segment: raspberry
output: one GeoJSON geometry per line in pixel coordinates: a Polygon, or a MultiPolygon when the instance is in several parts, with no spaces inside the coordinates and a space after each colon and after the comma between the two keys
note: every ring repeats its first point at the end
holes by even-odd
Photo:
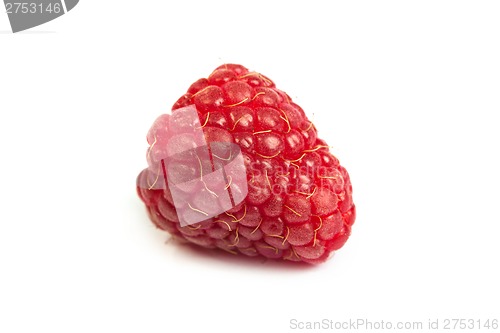
{"type": "Polygon", "coordinates": [[[330,152],[326,143],[318,138],[315,126],[309,121],[301,107],[296,104],[267,77],[235,64],[226,64],[217,68],[209,77],[197,80],[174,105],[170,115],[162,115],[154,123],[147,136],[149,147],[147,154],[149,167],[141,172],[137,179],[137,192],[146,206],[149,217],[156,226],[175,237],[208,249],[219,249],[235,254],[314,263],[324,262],[332,252],[341,248],[349,238],[356,214],[352,198],[352,188],[348,172],[330,152]],[[192,112],[195,117],[188,117],[186,112],[192,112]]]}

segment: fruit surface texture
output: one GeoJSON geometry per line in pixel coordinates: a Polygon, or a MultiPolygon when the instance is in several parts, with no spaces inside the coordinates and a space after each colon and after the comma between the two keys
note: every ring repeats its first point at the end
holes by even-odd
{"type": "Polygon", "coordinates": [[[299,105],[295,104],[287,94],[277,88],[272,80],[263,75],[236,64],[226,64],[217,68],[207,77],[195,81],[173,106],[170,114],[161,115],[155,122],[147,135],[149,147],[147,153],[148,166],[137,177],[137,193],[146,206],[149,217],[158,228],[168,232],[175,238],[209,249],[220,249],[235,255],[252,256],[316,264],[326,261],[334,252],[342,247],[350,236],[356,213],[349,174],[330,151],[329,145],[319,137],[316,128],[299,105]]]}

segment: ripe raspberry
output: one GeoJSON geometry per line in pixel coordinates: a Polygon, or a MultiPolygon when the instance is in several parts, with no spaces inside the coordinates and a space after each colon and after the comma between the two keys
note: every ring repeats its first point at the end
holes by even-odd
{"type": "Polygon", "coordinates": [[[299,106],[285,93],[276,88],[273,81],[261,74],[249,71],[241,65],[226,64],[219,67],[207,78],[200,79],[191,85],[186,93],[174,104],[171,115],[161,115],[147,134],[149,167],[140,173],[137,180],[137,189],[152,221],[157,227],[179,238],[206,248],[217,248],[236,254],[314,263],[324,262],[332,252],[341,248],[349,237],[356,213],[352,198],[352,188],[348,173],[331,153],[325,142],[317,137],[316,129],[299,106]],[[235,144],[239,147],[243,172],[238,180],[238,170],[231,170],[234,175],[208,179],[207,175],[224,165],[229,168],[226,146],[216,146],[217,143],[235,144]],[[217,190],[230,190],[231,207],[224,212],[219,212],[213,204],[217,190]],[[194,126],[185,112],[190,106],[195,113],[201,138],[183,130],[194,126]],[[181,190],[174,193],[166,183],[172,181],[166,173],[181,190]],[[210,147],[211,156],[205,154],[198,148],[203,144],[210,147]],[[199,222],[184,226],[182,221],[197,217],[199,222]],[[198,159],[199,164],[191,165],[185,161],[198,159]],[[237,194],[245,195],[236,203],[237,194]],[[168,163],[163,159],[169,157],[168,163]]]}

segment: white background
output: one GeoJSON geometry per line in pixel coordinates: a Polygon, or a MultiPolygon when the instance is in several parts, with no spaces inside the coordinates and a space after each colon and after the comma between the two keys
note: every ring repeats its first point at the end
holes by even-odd
{"type": "Polygon", "coordinates": [[[291,318],[300,321],[367,319],[374,321],[413,321],[452,318],[492,319],[500,317],[499,252],[500,215],[499,211],[500,3],[496,1],[273,1],[83,1],[65,16],[24,33],[10,34],[7,15],[0,13],[0,332],[289,332],[291,318]],[[152,226],[135,192],[135,177],[145,165],[146,131],[159,114],[166,112],[191,83],[224,62],[240,63],[269,77],[305,109],[352,177],[358,214],[351,239],[329,262],[317,267],[298,267],[201,252],[173,243],[164,244],[169,237],[152,226]]]}

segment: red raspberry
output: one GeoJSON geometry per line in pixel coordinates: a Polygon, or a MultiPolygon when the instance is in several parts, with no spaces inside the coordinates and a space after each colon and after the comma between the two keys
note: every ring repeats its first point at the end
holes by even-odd
{"type": "Polygon", "coordinates": [[[155,225],[176,237],[206,248],[217,248],[236,254],[314,263],[324,262],[332,252],[341,248],[349,237],[356,213],[352,198],[352,188],[348,173],[331,153],[325,142],[318,138],[316,128],[297,104],[285,93],[276,88],[273,81],[261,74],[249,71],[241,65],[226,64],[217,68],[207,79],[203,78],[192,84],[186,93],[174,104],[171,115],[162,115],[154,124],[148,134],[148,161],[150,166],[139,174],[137,182],[138,195],[146,205],[149,216],[155,225]],[[231,159],[231,155],[225,159],[228,151],[214,144],[223,142],[236,144],[241,150],[242,177],[207,178],[209,174],[231,159]],[[231,208],[219,213],[213,203],[216,189],[230,191],[231,208]],[[194,126],[183,110],[195,105],[200,138],[183,130],[194,126]],[[200,158],[198,146],[210,146],[210,155],[200,158]],[[197,216],[199,222],[183,226],[182,221],[197,216]],[[169,187],[171,179],[182,191],[174,193],[169,187]],[[187,162],[196,157],[200,164],[192,165],[187,162]],[[238,194],[242,195],[240,202],[235,202],[238,194]],[[169,155],[168,163],[163,159],[169,155]]]}

